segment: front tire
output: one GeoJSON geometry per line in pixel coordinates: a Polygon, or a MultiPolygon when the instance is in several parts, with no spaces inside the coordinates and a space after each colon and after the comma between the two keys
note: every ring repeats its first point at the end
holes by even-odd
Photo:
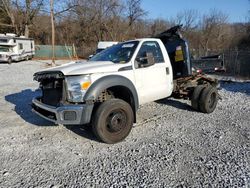
{"type": "Polygon", "coordinates": [[[12,58],[10,56],[8,59],[8,64],[11,64],[12,62],[12,58]]]}
{"type": "Polygon", "coordinates": [[[111,99],[102,103],[97,109],[93,117],[92,122],[92,129],[97,138],[102,141],[109,144],[113,144],[121,141],[125,139],[131,131],[134,120],[133,110],[132,109],[130,105],[126,102],[120,99],[111,99]]]}

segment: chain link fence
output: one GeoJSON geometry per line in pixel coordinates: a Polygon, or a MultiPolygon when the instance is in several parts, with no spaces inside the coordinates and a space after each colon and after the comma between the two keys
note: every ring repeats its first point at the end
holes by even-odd
{"type": "MultiPolygon", "coordinates": [[[[52,46],[50,45],[36,45],[35,48],[36,49],[35,54],[35,58],[43,58],[47,59],[52,58],[52,46]]],[[[74,54],[73,47],[71,46],[55,46],[55,57],[60,59],[65,58],[72,58],[72,57],[74,54]]]]}
{"type": "Polygon", "coordinates": [[[250,78],[250,51],[238,50],[229,50],[224,52],[224,65],[226,69],[226,72],[232,76],[241,77],[250,78]]]}

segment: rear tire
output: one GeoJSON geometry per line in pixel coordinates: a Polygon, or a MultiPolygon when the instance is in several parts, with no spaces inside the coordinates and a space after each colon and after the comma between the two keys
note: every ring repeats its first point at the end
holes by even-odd
{"type": "Polygon", "coordinates": [[[93,117],[92,122],[92,129],[97,138],[102,141],[109,144],[113,144],[119,142],[123,140],[127,137],[130,132],[132,128],[134,118],[133,111],[130,105],[126,102],[120,99],[111,99],[102,103],[97,109],[93,117]]]}
{"type": "Polygon", "coordinates": [[[209,86],[207,87],[202,91],[199,102],[200,110],[201,112],[206,113],[212,113],[215,109],[217,105],[218,101],[218,92],[216,88],[212,86],[209,86]]]}
{"type": "Polygon", "coordinates": [[[199,102],[201,94],[201,93],[205,87],[206,86],[199,85],[196,87],[195,88],[192,95],[191,101],[191,105],[194,110],[199,111],[200,111],[199,102]]]}

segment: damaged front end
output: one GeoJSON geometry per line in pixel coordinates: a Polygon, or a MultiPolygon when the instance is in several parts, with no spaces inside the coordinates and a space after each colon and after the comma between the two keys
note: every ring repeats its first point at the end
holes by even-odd
{"type": "Polygon", "coordinates": [[[92,105],[82,104],[77,104],[68,102],[67,97],[67,87],[65,81],[65,77],[62,72],[58,71],[59,72],[39,72],[34,74],[34,80],[40,82],[40,88],[42,92],[41,96],[33,99],[32,104],[33,112],[44,118],[57,124],[75,125],[78,124],[86,124],[90,122],[91,115],[93,107],[92,105]]]}
{"type": "Polygon", "coordinates": [[[53,106],[57,107],[66,102],[66,98],[65,91],[66,87],[65,86],[65,79],[63,73],[59,72],[40,72],[42,73],[38,73],[34,74],[34,80],[40,82],[40,88],[42,92],[42,95],[40,99],[42,103],[53,106]]]}

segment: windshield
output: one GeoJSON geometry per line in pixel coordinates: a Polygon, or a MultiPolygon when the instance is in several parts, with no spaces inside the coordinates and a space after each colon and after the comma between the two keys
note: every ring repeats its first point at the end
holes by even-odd
{"type": "Polygon", "coordinates": [[[133,41],[131,42],[127,42],[118,44],[108,48],[93,56],[90,60],[91,61],[111,61],[115,63],[125,63],[129,62],[139,42],[137,41],[133,41]]]}
{"type": "Polygon", "coordinates": [[[8,47],[0,46],[0,52],[9,52],[10,50],[8,47]]]}
{"type": "Polygon", "coordinates": [[[96,52],[96,54],[99,53],[105,49],[97,49],[96,52]]]}

